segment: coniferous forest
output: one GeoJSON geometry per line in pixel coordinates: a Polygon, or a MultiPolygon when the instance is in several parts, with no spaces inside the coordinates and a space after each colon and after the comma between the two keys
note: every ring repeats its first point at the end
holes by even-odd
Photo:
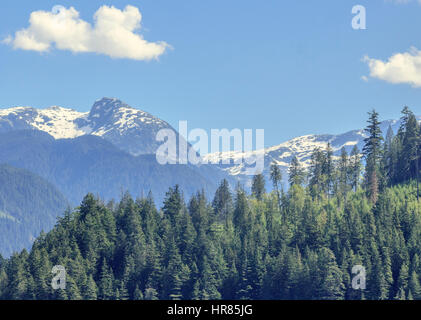
{"type": "Polygon", "coordinates": [[[278,166],[272,164],[270,174],[273,191],[267,193],[264,178],[261,174],[254,176],[250,194],[240,185],[232,191],[226,180],[222,181],[213,199],[206,199],[204,191],[200,191],[190,199],[185,199],[178,185],[168,190],[162,208],[158,209],[151,194],[144,198],[134,199],[126,193],[119,202],[105,203],[91,194],[86,195],[78,208],[73,211],[68,210],[57,222],[53,230],[37,238],[30,252],[24,250],[6,259],[0,258],[0,299],[9,299],[291,299],[421,299],[421,208],[419,198],[418,176],[421,157],[421,129],[413,113],[406,106],[402,112],[401,126],[396,134],[390,129],[384,138],[381,131],[378,112],[369,112],[364,149],[355,148],[348,154],[344,148],[339,156],[334,156],[332,148],[314,150],[309,168],[304,170],[297,158],[293,158],[289,170],[289,188],[285,190],[281,184],[282,175],[278,166]],[[52,268],[55,264],[66,267],[66,289],[53,290],[51,286],[52,268]],[[364,266],[366,273],[366,289],[352,289],[352,268],[356,265],[364,266]]]}

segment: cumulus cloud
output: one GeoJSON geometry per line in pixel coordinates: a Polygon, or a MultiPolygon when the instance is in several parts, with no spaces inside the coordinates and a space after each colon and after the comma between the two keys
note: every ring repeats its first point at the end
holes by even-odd
{"type": "Polygon", "coordinates": [[[362,60],[367,63],[370,70],[370,77],[386,81],[390,83],[397,84],[403,83],[412,85],[414,87],[421,87],[421,51],[415,48],[411,48],[410,52],[398,53],[393,55],[386,61],[371,58],[367,56],[362,60]]]}
{"type": "Polygon", "coordinates": [[[113,58],[124,58],[138,60],[148,60],[155,59],[162,55],[169,46],[166,42],[147,42],[138,32],[141,28],[142,16],[138,8],[128,5],[122,10],[104,5],[98,9],[94,15],[94,21],[93,25],[81,19],[77,10],[73,7],[67,8],[60,6],[56,6],[50,11],[35,11],[30,14],[29,27],[16,32],[14,37],[9,36],[2,42],[11,45],[16,49],[31,50],[41,52],[45,52],[55,48],[61,50],[68,50],[75,53],[84,52],[92,52],[109,56],[113,58]]]}

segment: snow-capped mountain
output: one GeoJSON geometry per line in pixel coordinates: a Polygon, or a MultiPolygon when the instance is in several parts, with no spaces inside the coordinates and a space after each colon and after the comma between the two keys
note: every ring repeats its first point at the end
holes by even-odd
{"type": "MultiPolygon", "coordinates": [[[[55,106],[45,109],[37,109],[29,107],[17,107],[6,109],[0,109],[0,133],[28,129],[44,131],[56,139],[72,139],[82,136],[90,135],[102,137],[118,148],[135,156],[146,154],[154,154],[161,142],[156,142],[156,134],[161,129],[170,129],[176,132],[167,122],[157,118],[146,112],[133,108],[116,98],[104,98],[96,101],[89,112],[80,112],[70,109],[55,106]]],[[[288,176],[287,171],[291,158],[295,155],[304,167],[309,167],[311,155],[316,146],[324,150],[330,142],[335,155],[338,156],[343,146],[349,153],[356,144],[361,151],[365,136],[364,129],[359,129],[336,135],[328,134],[316,134],[297,137],[272,147],[246,153],[238,152],[229,152],[209,154],[203,157],[209,163],[220,163],[224,160],[229,160],[231,164],[218,164],[210,166],[218,170],[223,169],[227,175],[242,182],[248,187],[252,177],[245,175],[246,168],[244,163],[251,161],[234,162],[237,158],[248,159],[263,154],[265,159],[265,168],[263,172],[268,179],[270,164],[274,162],[278,164],[283,172],[285,187],[288,176]]],[[[390,124],[395,132],[399,129],[400,120],[388,120],[381,123],[381,129],[385,134],[390,124]]],[[[203,166],[196,169],[204,171],[210,168],[203,166]]]]}
{"type": "Polygon", "coordinates": [[[6,109],[0,109],[0,132],[6,132],[25,129],[31,129],[43,131],[51,135],[56,139],[70,139],[85,135],[92,135],[99,136],[114,144],[119,148],[135,156],[143,154],[153,154],[160,143],[155,140],[156,134],[160,129],[169,129],[174,130],[169,124],[162,120],[157,118],[146,112],[131,107],[118,99],[112,98],[103,98],[95,102],[90,112],[85,113],[66,108],[55,106],[45,109],[37,109],[30,107],[17,107],[6,109]]]}
{"type": "MultiPolygon", "coordinates": [[[[282,172],[284,185],[287,186],[288,174],[288,167],[294,155],[299,161],[304,168],[308,168],[311,160],[311,155],[315,148],[326,149],[329,142],[334,152],[334,157],[338,158],[341,150],[343,147],[349,154],[355,144],[361,152],[364,142],[366,135],[363,128],[336,135],[328,134],[320,134],[306,135],[294,138],[278,145],[260,150],[249,152],[223,152],[208,154],[203,157],[210,163],[222,163],[230,160],[230,164],[220,164],[219,166],[230,175],[235,177],[247,186],[251,186],[251,177],[245,174],[246,167],[245,163],[254,161],[240,161],[240,164],[236,164],[235,160],[240,158],[245,159],[255,158],[258,155],[264,155],[265,163],[263,174],[269,180],[269,171],[271,163],[276,163],[280,168],[282,172]]],[[[390,124],[395,133],[399,130],[400,120],[387,120],[382,122],[380,126],[383,133],[385,136],[390,124]]],[[[417,118],[421,122],[421,115],[417,118]]]]}
{"type": "Polygon", "coordinates": [[[201,188],[211,197],[214,193],[220,181],[225,178],[235,185],[235,180],[217,166],[195,165],[187,164],[162,165],[156,161],[155,152],[162,142],[155,140],[159,130],[166,129],[174,131],[179,143],[182,138],[168,123],[145,112],[131,107],[116,98],[104,98],[95,102],[89,113],[55,106],[45,109],[37,109],[29,107],[17,107],[6,109],[0,109],[0,164],[4,163],[33,172],[56,186],[72,204],[78,204],[86,193],[91,192],[107,200],[116,199],[121,195],[122,190],[127,190],[134,196],[151,191],[160,204],[168,188],[178,184],[187,198],[201,188]]]}
{"type": "Polygon", "coordinates": [[[294,138],[278,145],[260,150],[245,153],[239,152],[228,152],[208,154],[203,158],[211,163],[225,163],[229,160],[231,164],[222,164],[219,166],[230,175],[235,177],[247,186],[251,187],[251,177],[245,174],[246,168],[246,163],[252,163],[252,161],[246,161],[246,160],[263,154],[265,164],[263,173],[269,181],[269,170],[271,163],[276,163],[280,168],[282,173],[284,185],[287,186],[288,174],[288,166],[295,155],[304,168],[309,167],[311,155],[315,148],[325,149],[329,142],[335,154],[338,154],[343,146],[349,153],[355,144],[360,147],[364,138],[364,134],[363,130],[355,130],[344,134],[338,135],[331,135],[327,134],[321,135],[307,135],[294,138]],[[237,165],[235,160],[240,158],[245,159],[237,165]]]}

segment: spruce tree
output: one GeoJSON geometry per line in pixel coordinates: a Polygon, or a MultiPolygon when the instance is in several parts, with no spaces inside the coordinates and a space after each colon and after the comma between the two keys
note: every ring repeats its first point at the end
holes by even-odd
{"type": "Polygon", "coordinates": [[[102,261],[101,271],[99,279],[99,284],[98,288],[99,290],[98,299],[103,300],[111,300],[115,296],[114,291],[113,285],[114,279],[113,274],[111,269],[107,263],[105,257],[102,261]]]}
{"type": "Polygon", "coordinates": [[[278,198],[278,203],[280,199],[280,190],[279,192],[281,182],[282,180],[282,175],[281,171],[279,167],[276,163],[273,162],[270,167],[270,178],[272,182],[278,198]]]}
{"type": "Polygon", "coordinates": [[[383,137],[380,128],[379,115],[374,109],[369,113],[368,125],[365,130],[365,131],[368,136],[364,140],[365,144],[363,149],[363,153],[366,160],[365,183],[367,192],[370,199],[372,203],[377,203],[379,189],[380,171],[379,163],[381,158],[381,149],[383,137]]]}
{"type": "Polygon", "coordinates": [[[233,205],[232,197],[228,181],[224,178],[223,180],[216,191],[215,194],[212,204],[213,210],[214,208],[215,213],[220,219],[225,220],[229,215],[232,211],[233,205]]]}
{"type": "Polygon", "coordinates": [[[356,191],[360,181],[361,169],[361,164],[360,153],[358,148],[355,144],[350,155],[350,172],[351,188],[355,191],[356,191]]]}
{"type": "Polygon", "coordinates": [[[341,153],[338,166],[338,191],[340,196],[345,197],[347,193],[349,190],[349,184],[351,171],[350,169],[348,155],[344,147],[342,148],[341,149],[341,153]]]}
{"type": "Polygon", "coordinates": [[[289,174],[289,180],[288,180],[290,185],[301,185],[304,183],[304,179],[305,175],[304,171],[296,156],[294,155],[291,160],[288,172],[289,174]]]}
{"type": "Polygon", "coordinates": [[[266,192],[265,187],[265,179],[262,173],[260,173],[253,176],[252,189],[252,193],[254,197],[258,200],[262,200],[265,193],[266,192]]]}

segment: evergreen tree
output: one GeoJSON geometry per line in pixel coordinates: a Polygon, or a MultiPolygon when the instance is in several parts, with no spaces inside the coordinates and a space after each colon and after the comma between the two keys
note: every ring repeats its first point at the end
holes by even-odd
{"type": "Polygon", "coordinates": [[[350,174],[351,186],[354,191],[356,191],[359,184],[361,172],[361,164],[360,153],[357,146],[355,144],[350,155],[350,174]]]}
{"type": "Polygon", "coordinates": [[[98,299],[103,300],[109,300],[113,298],[114,296],[114,292],[113,285],[114,279],[113,274],[111,269],[104,258],[102,261],[101,273],[100,273],[98,290],[99,289],[98,299]]]}
{"type": "Polygon", "coordinates": [[[255,198],[256,196],[256,199],[261,200],[263,199],[263,194],[266,192],[265,187],[265,179],[262,173],[258,174],[253,176],[252,189],[252,193],[255,198]]]}
{"type": "Polygon", "coordinates": [[[418,166],[419,162],[419,157],[418,153],[420,144],[420,134],[419,136],[420,129],[416,118],[412,112],[408,111],[409,112],[407,116],[408,118],[406,121],[405,133],[403,137],[403,148],[401,158],[403,163],[401,165],[401,177],[405,180],[416,179],[417,183],[417,199],[419,196],[418,178],[419,170],[418,166]]]}
{"type": "Polygon", "coordinates": [[[140,291],[139,286],[136,286],[133,297],[134,300],[143,300],[143,294],[141,290],[140,291]]]}
{"type": "Polygon", "coordinates": [[[386,136],[384,144],[383,159],[382,167],[384,168],[385,174],[385,181],[387,186],[390,186],[394,180],[395,176],[395,166],[396,162],[394,148],[394,141],[393,143],[394,135],[393,130],[391,126],[392,125],[389,125],[386,136]]]}
{"type": "Polygon", "coordinates": [[[349,190],[350,183],[350,176],[351,172],[349,162],[348,155],[344,147],[341,150],[340,161],[339,159],[338,170],[338,193],[343,197],[345,197],[349,190]]]}
{"type": "Polygon", "coordinates": [[[216,215],[224,219],[228,218],[229,215],[232,210],[233,206],[232,197],[229,186],[228,182],[225,178],[223,180],[216,191],[214,199],[212,203],[212,205],[216,215]]]}
{"type": "Polygon", "coordinates": [[[323,172],[326,176],[326,186],[325,186],[328,196],[330,196],[332,191],[333,185],[335,179],[334,174],[335,170],[333,158],[333,151],[330,143],[329,141],[326,150],[325,160],[323,168],[323,172]]]}
{"type": "Polygon", "coordinates": [[[364,139],[365,144],[363,149],[363,153],[366,160],[365,183],[367,192],[372,203],[376,203],[378,198],[379,186],[380,171],[379,164],[381,157],[381,144],[383,139],[382,134],[380,129],[379,114],[373,109],[369,114],[368,126],[366,127],[365,132],[367,133],[368,137],[364,139]]]}
{"type": "Polygon", "coordinates": [[[304,171],[296,156],[294,156],[291,160],[288,172],[289,174],[289,184],[292,185],[302,185],[304,182],[304,175],[305,177],[304,171]]]}
{"type": "Polygon", "coordinates": [[[83,295],[84,299],[89,300],[96,300],[97,298],[97,287],[92,275],[90,275],[87,277],[87,281],[83,289],[83,295]]]}
{"type": "Polygon", "coordinates": [[[273,184],[273,186],[279,196],[279,194],[280,184],[282,180],[282,175],[281,171],[279,167],[276,163],[272,163],[270,167],[270,178],[273,184]]]}
{"type": "Polygon", "coordinates": [[[327,181],[327,177],[325,173],[326,154],[319,148],[315,148],[311,156],[311,163],[309,173],[309,187],[313,197],[320,196],[324,192],[326,192],[327,181]]]}
{"type": "Polygon", "coordinates": [[[337,265],[335,257],[333,253],[328,249],[322,249],[320,252],[319,262],[321,277],[321,283],[318,295],[320,299],[332,300],[343,299],[344,295],[345,288],[342,281],[342,273],[340,269],[337,265]]]}
{"type": "Polygon", "coordinates": [[[415,271],[416,270],[412,271],[409,282],[409,289],[411,293],[413,299],[417,300],[421,300],[421,287],[419,279],[419,277],[415,271]]]}

